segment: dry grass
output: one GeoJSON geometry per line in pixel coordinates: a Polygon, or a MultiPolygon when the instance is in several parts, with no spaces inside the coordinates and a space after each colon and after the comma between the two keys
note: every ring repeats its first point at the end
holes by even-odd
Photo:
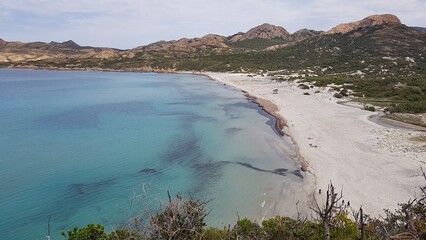
{"type": "Polygon", "coordinates": [[[426,136],[416,136],[418,137],[414,137],[410,138],[411,141],[420,142],[426,143],[426,136]]]}
{"type": "Polygon", "coordinates": [[[395,114],[390,114],[383,117],[386,118],[398,121],[405,123],[411,124],[419,126],[426,127],[426,123],[422,120],[422,118],[420,114],[407,114],[393,113],[395,114]]]}

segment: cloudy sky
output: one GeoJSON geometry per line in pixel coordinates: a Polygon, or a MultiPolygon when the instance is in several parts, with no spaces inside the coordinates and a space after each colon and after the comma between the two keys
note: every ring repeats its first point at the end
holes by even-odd
{"type": "Polygon", "coordinates": [[[375,14],[390,13],[397,15],[404,24],[411,26],[421,26],[426,27],[426,0],[309,0],[303,1],[295,0],[143,0],[0,0],[0,38],[9,41],[54,41],[61,42],[71,39],[81,45],[113,47],[122,49],[131,48],[160,40],[170,40],[185,37],[199,37],[209,33],[214,33],[227,36],[240,31],[246,31],[251,28],[266,22],[284,27],[291,33],[299,29],[304,28],[319,30],[328,30],[339,23],[359,20],[369,15],[375,14]]]}

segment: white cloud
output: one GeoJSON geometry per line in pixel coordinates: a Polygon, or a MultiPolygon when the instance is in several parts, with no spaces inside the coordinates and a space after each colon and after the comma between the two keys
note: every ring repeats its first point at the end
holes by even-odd
{"type": "Polygon", "coordinates": [[[0,5],[0,17],[9,19],[0,24],[0,36],[9,39],[18,37],[22,40],[62,41],[72,39],[83,45],[108,46],[123,48],[129,48],[163,39],[167,40],[188,37],[202,36],[208,33],[214,33],[228,35],[241,31],[246,31],[250,28],[265,22],[280,25],[292,32],[304,27],[320,30],[327,30],[339,23],[358,20],[372,14],[387,13],[395,14],[401,18],[402,22],[408,25],[426,26],[426,20],[424,16],[426,9],[426,0],[360,0],[356,1],[344,0],[310,0],[302,2],[295,0],[266,0],[262,1],[254,0],[174,0],[158,1],[136,0],[72,0],[1,0],[0,5]],[[44,18],[43,25],[37,25],[37,21],[30,25],[14,22],[13,14],[19,17],[19,13],[29,14],[35,18],[44,18]],[[8,17],[2,13],[9,12],[8,17]]]}

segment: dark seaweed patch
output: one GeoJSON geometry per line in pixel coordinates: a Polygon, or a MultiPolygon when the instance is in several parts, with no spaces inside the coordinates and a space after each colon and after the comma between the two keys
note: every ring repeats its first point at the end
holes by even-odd
{"type": "Polygon", "coordinates": [[[226,165],[222,162],[207,161],[209,162],[199,162],[191,166],[193,170],[194,177],[199,184],[194,185],[191,191],[195,194],[199,193],[205,190],[210,185],[215,183],[221,177],[222,173],[222,168],[226,165]]]}
{"type": "Polygon", "coordinates": [[[203,103],[198,101],[182,101],[178,102],[170,102],[165,104],[170,105],[175,105],[190,106],[198,106],[203,105],[203,103]]]}
{"type": "Polygon", "coordinates": [[[233,135],[243,130],[242,128],[232,127],[233,128],[228,128],[226,129],[226,133],[230,135],[233,135]]]}
{"type": "Polygon", "coordinates": [[[36,120],[37,124],[45,127],[68,128],[94,128],[98,126],[99,122],[99,114],[119,114],[134,115],[142,113],[147,114],[152,114],[153,110],[152,106],[145,102],[133,101],[131,102],[115,103],[101,104],[77,108],[48,116],[42,117],[36,120]]]}
{"type": "Polygon", "coordinates": [[[160,161],[167,165],[173,164],[181,166],[191,170],[191,177],[194,183],[198,183],[192,186],[190,192],[194,194],[199,194],[209,187],[207,186],[213,184],[220,178],[222,172],[223,162],[219,162],[209,161],[203,153],[202,147],[200,145],[200,141],[201,139],[194,134],[190,133],[187,135],[179,135],[175,136],[174,140],[169,143],[167,152],[163,153],[159,158],[160,161]]]}
{"type": "Polygon", "coordinates": [[[280,175],[284,175],[287,171],[288,173],[288,169],[282,168],[278,168],[274,170],[274,172],[280,175]]]}
{"type": "Polygon", "coordinates": [[[281,169],[271,170],[267,170],[259,168],[256,167],[248,163],[240,162],[235,162],[235,163],[248,168],[261,172],[264,172],[271,173],[283,176],[286,176],[286,173],[287,169],[281,169]],[[286,171],[283,171],[284,170],[286,171]]]}
{"type": "Polygon", "coordinates": [[[157,170],[150,168],[143,168],[145,169],[141,169],[139,172],[139,173],[152,174],[158,173],[157,170]]]}
{"type": "Polygon", "coordinates": [[[100,193],[106,189],[110,187],[116,183],[117,179],[113,178],[92,183],[80,183],[70,184],[66,190],[63,195],[54,202],[46,206],[45,210],[33,216],[43,216],[47,213],[52,214],[55,222],[61,222],[70,218],[77,210],[79,208],[85,207],[90,202],[97,198],[100,193]]]}
{"type": "Polygon", "coordinates": [[[273,131],[279,135],[282,135],[276,130],[275,125],[276,119],[271,115],[265,111],[257,104],[247,99],[247,101],[228,104],[221,104],[222,109],[225,113],[225,115],[231,118],[238,118],[240,114],[238,110],[240,108],[242,108],[256,110],[258,114],[259,114],[267,118],[266,124],[270,126],[273,130],[273,131]]]}
{"type": "Polygon", "coordinates": [[[228,164],[235,164],[251,169],[259,172],[263,172],[270,173],[282,176],[287,176],[288,169],[283,168],[279,168],[274,170],[268,170],[259,168],[252,165],[248,163],[236,161],[237,162],[227,161],[222,161],[219,163],[228,164]]]}
{"type": "Polygon", "coordinates": [[[300,170],[296,170],[292,172],[292,174],[302,179],[304,179],[303,175],[302,175],[300,170]]]}
{"type": "Polygon", "coordinates": [[[167,151],[160,156],[160,160],[167,163],[173,163],[181,165],[188,165],[197,163],[202,157],[202,151],[199,145],[199,138],[192,134],[184,136],[175,136],[168,146],[167,151]]]}
{"type": "Polygon", "coordinates": [[[104,189],[113,185],[116,179],[108,179],[110,180],[105,180],[93,183],[85,184],[78,183],[69,185],[69,186],[73,192],[74,192],[78,195],[82,195],[84,194],[88,195],[89,194],[95,194],[98,192],[103,190],[104,189]]]}
{"type": "Polygon", "coordinates": [[[156,115],[161,116],[175,116],[182,117],[182,121],[184,126],[188,127],[190,126],[194,123],[199,121],[210,122],[215,122],[219,121],[215,118],[207,116],[203,116],[189,112],[177,112],[179,111],[175,112],[159,113],[156,115]]]}

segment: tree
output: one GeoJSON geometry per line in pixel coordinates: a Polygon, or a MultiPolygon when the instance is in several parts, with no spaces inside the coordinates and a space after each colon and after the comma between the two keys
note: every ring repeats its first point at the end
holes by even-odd
{"type": "Polygon", "coordinates": [[[169,194],[169,202],[163,210],[149,217],[149,224],[147,228],[147,237],[150,239],[190,239],[198,236],[198,238],[202,235],[205,224],[205,218],[209,213],[206,212],[205,207],[209,201],[203,201],[191,199],[188,200],[183,198],[179,193],[174,199],[171,199],[169,194]]]}
{"type": "Polygon", "coordinates": [[[311,209],[316,213],[318,218],[317,221],[323,222],[323,231],[324,239],[330,240],[330,227],[337,217],[341,215],[345,211],[347,207],[342,199],[342,191],[339,196],[339,194],[335,192],[335,187],[330,183],[327,190],[326,195],[326,199],[325,206],[319,206],[318,202],[314,196],[315,203],[315,207],[311,209]]]}

